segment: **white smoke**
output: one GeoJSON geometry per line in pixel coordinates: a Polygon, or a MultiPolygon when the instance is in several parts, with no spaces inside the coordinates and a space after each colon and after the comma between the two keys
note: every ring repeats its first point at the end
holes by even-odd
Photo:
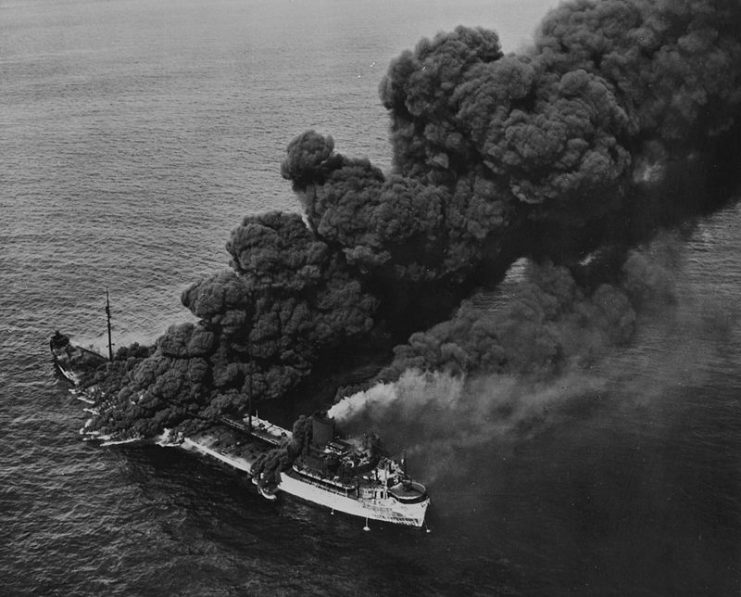
{"type": "Polygon", "coordinates": [[[438,476],[453,473],[464,465],[465,451],[497,442],[513,443],[562,421],[569,405],[588,409],[590,404],[599,404],[606,381],[577,370],[546,381],[511,375],[481,375],[473,377],[455,376],[442,372],[426,372],[407,370],[396,382],[379,384],[348,397],[335,405],[328,414],[338,420],[344,429],[352,432],[373,429],[379,433],[385,446],[393,452],[403,451],[416,460],[414,473],[427,482],[433,482],[438,476]]]}
{"type": "Polygon", "coordinates": [[[396,414],[404,419],[420,410],[431,407],[448,410],[455,407],[460,400],[464,384],[464,377],[455,377],[439,372],[422,372],[414,370],[408,370],[395,382],[377,384],[367,390],[359,392],[340,401],[331,408],[327,414],[341,423],[351,423],[354,419],[363,418],[378,422],[383,421],[391,408],[396,414]]]}

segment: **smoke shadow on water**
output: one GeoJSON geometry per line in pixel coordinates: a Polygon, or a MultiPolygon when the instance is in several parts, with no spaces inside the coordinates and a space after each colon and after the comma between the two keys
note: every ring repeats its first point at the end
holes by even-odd
{"type": "MultiPolygon", "coordinates": [[[[739,563],[739,475],[734,451],[718,452],[718,445],[697,446],[697,437],[707,436],[718,423],[696,395],[697,387],[670,394],[666,399],[685,402],[680,413],[668,412],[673,406],[655,403],[613,407],[604,402],[628,397],[617,393],[605,395],[599,406],[580,407],[575,402],[563,408],[579,414],[527,431],[527,435],[494,438],[476,445],[453,449],[445,471],[439,472],[430,485],[433,501],[429,518],[432,534],[421,549],[437,581],[449,581],[468,570],[472,576],[470,589],[479,589],[481,594],[500,594],[505,584],[516,594],[623,595],[732,595],[741,578],[739,563]]],[[[428,471],[437,469],[441,463],[420,453],[409,457],[410,467],[424,479],[428,471]]],[[[727,433],[720,443],[732,441],[727,433]]]]}
{"type": "Polygon", "coordinates": [[[688,279],[678,278],[674,304],[640,311],[635,336],[629,346],[615,347],[585,367],[570,367],[553,376],[480,375],[467,377],[408,371],[396,383],[380,384],[347,399],[331,410],[350,430],[379,429],[392,452],[405,449],[410,472],[427,483],[433,498],[428,520],[433,532],[419,549],[441,586],[456,582],[472,594],[629,595],[735,595],[741,585],[741,432],[740,375],[734,365],[741,357],[741,335],[732,301],[705,291],[694,274],[688,279]],[[470,570],[470,586],[463,580],[470,570]]]}

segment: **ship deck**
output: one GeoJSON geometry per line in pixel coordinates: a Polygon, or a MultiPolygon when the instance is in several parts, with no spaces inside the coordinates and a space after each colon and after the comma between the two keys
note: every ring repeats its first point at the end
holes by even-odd
{"type": "Polygon", "coordinates": [[[186,438],[183,443],[186,448],[192,448],[210,455],[232,466],[250,472],[252,465],[259,456],[273,448],[275,444],[262,440],[258,437],[251,437],[240,431],[224,425],[216,425],[190,437],[186,438]]]}

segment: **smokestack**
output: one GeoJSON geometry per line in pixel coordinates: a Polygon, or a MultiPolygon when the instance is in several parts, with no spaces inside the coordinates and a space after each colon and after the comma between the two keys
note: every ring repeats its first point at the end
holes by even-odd
{"type": "Polygon", "coordinates": [[[313,414],[312,421],[312,443],[318,447],[323,447],[334,439],[334,423],[333,419],[329,418],[324,414],[313,414]]]}

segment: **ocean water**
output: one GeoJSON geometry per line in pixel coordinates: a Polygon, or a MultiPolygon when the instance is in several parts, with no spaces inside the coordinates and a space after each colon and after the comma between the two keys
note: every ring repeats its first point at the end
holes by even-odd
{"type": "MultiPolygon", "coordinates": [[[[278,171],[286,143],[309,127],[334,137],[338,151],[390,167],[386,116],[375,90],[390,59],[419,40],[460,23],[496,28],[509,51],[521,46],[552,1],[229,0],[191,1],[16,0],[0,3],[0,239],[0,333],[0,595],[740,595],[741,586],[741,207],[732,207],[704,221],[681,246],[676,274],[677,306],[641,315],[635,341],[550,392],[525,425],[503,422],[495,435],[451,442],[443,462],[415,453],[409,465],[431,490],[430,533],[377,525],[364,534],[361,522],[289,499],[267,504],[240,474],[174,449],[101,449],[78,440],[84,413],[52,371],[46,341],[55,328],[70,332],[80,344],[104,345],[104,288],[111,292],[116,342],[152,341],[171,324],[191,317],[179,302],[180,291],[200,276],[229,266],[223,244],[244,215],[270,209],[295,210],[299,206],[278,171]]],[[[425,429],[415,429],[414,443],[425,445],[425,429]]]]}

